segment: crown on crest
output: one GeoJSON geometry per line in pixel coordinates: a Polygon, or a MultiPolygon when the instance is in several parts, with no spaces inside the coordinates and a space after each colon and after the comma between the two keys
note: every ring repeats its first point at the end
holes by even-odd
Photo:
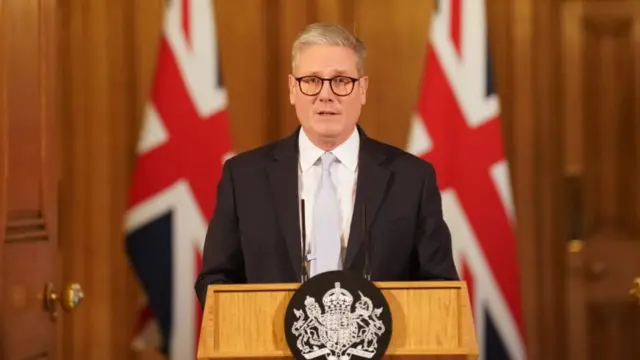
{"type": "Polygon", "coordinates": [[[345,310],[349,309],[353,301],[353,297],[348,291],[341,288],[340,283],[336,282],[334,289],[329,290],[323,297],[323,302],[326,311],[335,310],[345,309],[345,310]]]}

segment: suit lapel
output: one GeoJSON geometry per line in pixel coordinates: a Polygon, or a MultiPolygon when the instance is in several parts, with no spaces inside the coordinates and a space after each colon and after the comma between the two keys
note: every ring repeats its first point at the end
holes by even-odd
{"type": "Polygon", "coordinates": [[[267,173],[272,191],[276,214],[285,237],[289,253],[296,276],[299,277],[301,270],[301,242],[299,206],[298,197],[298,167],[297,130],[296,133],[279,144],[273,152],[274,160],[267,168],[267,173]]]}
{"type": "Polygon", "coordinates": [[[356,255],[364,242],[365,233],[371,226],[375,219],[378,210],[386,194],[387,187],[391,174],[388,168],[384,166],[383,161],[386,157],[386,153],[382,147],[370,140],[361,131],[361,145],[359,155],[358,177],[357,181],[356,196],[350,229],[350,233],[345,260],[344,268],[347,269],[351,267],[356,255]],[[366,228],[363,229],[363,205],[366,212],[366,228]]]}

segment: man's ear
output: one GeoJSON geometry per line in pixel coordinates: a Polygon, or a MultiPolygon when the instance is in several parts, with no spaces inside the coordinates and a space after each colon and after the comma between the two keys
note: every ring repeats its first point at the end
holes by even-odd
{"type": "Polygon", "coordinates": [[[289,92],[290,103],[292,106],[295,102],[296,81],[293,75],[289,74],[288,76],[289,92]]]}
{"type": "Polygon", "coordinates": [[[366,102],[366,98],[368,86],[368,76],[364,76],[360,78],[359,83],[359,95],[361,99],[361,103],[363,106],[366,102]]]}

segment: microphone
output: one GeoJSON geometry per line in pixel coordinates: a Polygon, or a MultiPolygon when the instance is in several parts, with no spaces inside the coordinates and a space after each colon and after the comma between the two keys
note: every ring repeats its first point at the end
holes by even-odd
{"type": "Polygon", "coordinates": [[[305,200],[301,198],[301,205],[300,203],[301,213],[301,224],[302,242],[301,265],[301,281],[302,283],[308,280],[308,275],[306,265],[306,229],[305,200]]]}
{"type": "Polygon", "coordinates": [[[369,241],[369,233],[367,229],[366,209],[366,205],[364,203],[362,206],[362,229],[364,245],[365,256],[363,272],[364,278],[371,282],[370,266],[369,241]]]}

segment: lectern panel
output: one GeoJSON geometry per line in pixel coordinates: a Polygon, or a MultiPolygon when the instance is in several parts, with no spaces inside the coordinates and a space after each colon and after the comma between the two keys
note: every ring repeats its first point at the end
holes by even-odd
{"type": "MultiPolygon", "coordinates": [[[[390,307],[393,320],[393,331],[386,358],[399,359],[476,359],[478,355],[476,339],[466,285],[462,282],[386,282],[376,284],[382,291],[390,307]]],[[[287,305],[300,284],[263,284],[259,285],[217,285],[209,286],[202,325],[197,359],[224,359],[291,358],[291,353],[287,345],[284,329],[284,321],[287,305]]]]}
{"type": "Polygon", "coordinates": [[[393,314],[393,335],[388,353],[392,353],[394,349],[422,349],[435,348],[439,349],[443,347],[452,348],[458,348],[462,346],[460,335],[460,324],[461,320],[459,312],[460,302],[459,292],[449,289],[392,289],[382,290],[389,303],[393,314]],[[408,336],[408,334],[420,334],[420,336],[408,336]]]}

